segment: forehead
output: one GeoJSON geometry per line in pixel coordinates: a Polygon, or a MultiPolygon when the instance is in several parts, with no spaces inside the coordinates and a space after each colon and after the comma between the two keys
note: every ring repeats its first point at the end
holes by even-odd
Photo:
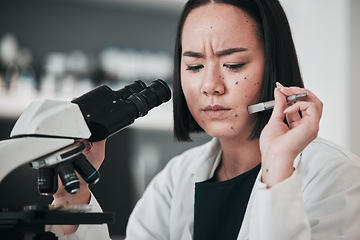
{"type": "Polygon", "coordinates": [[[210,3],[194,9],[189,14],[186,20],[185,20],[182,32],[182,46],[188,46],[195,47],[198,45],[203,45],[205,41],[210,42],[214,45],[220,45],[217,47],[229,47],[224,45],[229,45],[241,43],[244,44],[256,44],[261,40],[257,22],[248,14],[243,10],[233,5],[221,3],[210,3]]]}

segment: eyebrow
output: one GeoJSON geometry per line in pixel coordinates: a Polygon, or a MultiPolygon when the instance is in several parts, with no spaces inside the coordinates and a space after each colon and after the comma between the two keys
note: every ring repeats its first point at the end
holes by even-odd
{"type": "MultiPolygon", "coordinates": [[[[227,49],[216,52],[215,55],[219,57],[233,54],[234,53],[240,52],[244,52],[248,50],[247,48],[229,48],[231,49],[227,49]]],[[[204,54],[203,54],[199,52],[189,51],[187,51],[183,53],[183,56],[185,56],[197,58],[204,58],[204,54]]]]}
{"type": "Polygon", "coordinates": [[[234,53],[240,52],[244,52],[248,50],[247,48],[231,48],[229,49],[222,50],[218,52],[216,52],[217,57],[218,56],[223,56],[230,55],[234,53]]]}

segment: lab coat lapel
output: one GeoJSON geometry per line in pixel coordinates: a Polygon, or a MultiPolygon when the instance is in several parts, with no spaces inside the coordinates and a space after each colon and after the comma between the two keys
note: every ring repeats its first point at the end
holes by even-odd
{"type": "Polygon", "coordinates": [[[183,240],[192,239],[193,229],[193,224],[194,204],[194,197],[195,189],[190,178],[186,180],[187,181],[184,187],[182,195],[183,196],[182,203],[186,220],[186,229],[184,229],[181,240],[183,240]],[[188,190],[191,189],[191,191],[188,190]],[[185,189],[188,188],[187,190],[185,189]]]}
{"type": "Polygon", "coordinates": [[[243,240],[248,239],[250,226],[249,225],[251,217],[251,212],[253,205],[256,193],[257,192],[253,190],[256,189],[258,184],[260,183],[261,171],[261,169],[258,174],[251,193],[248,203],[245,213],[244,217],[240,230],[237,240],[243,240]]]}
{"type": "MultiPolygon", "coordinates": [[[[249,240],[250,222],[252,209],[255,197],[256,197],[256,193],[255,189],[257,189],[261,183],[261,174],[262,170],[261,168],[257,177],[250,196],[248,204],[239,234],[237,240],[249,240]]],[[[302,156],[302,152],[301,152],[294,161],[293,165],[295,169],[301,160],[302,156]]]]}
{"type": "Polygon", "coordinates": [[[202,159],[196,160],[194,158],[194,164],[190,168],[192,171],[192,177],[187,179],[184,185],[182,194],[183,198],[182,201],[184,212],[186,218],[187,224],[187,233],[183,232],[182,240],[188,239],[192,239],[194,223],[194,207],[195,187],[195,183],[207,180],[213,176],[216,169],[220,162],[220,158],[221,150],[218,140],[214,139],[211,141],[213,142],[212,146],[208,152],[205,152],[200,158],[202,159]]]}

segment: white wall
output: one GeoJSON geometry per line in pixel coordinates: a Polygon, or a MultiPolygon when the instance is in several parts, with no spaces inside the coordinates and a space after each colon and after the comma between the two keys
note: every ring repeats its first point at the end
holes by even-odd
{"type": "Polygon", "coordinates": [[[350,132],[350,148],[358,155],[360,155],[360,99],[359,95],[360,89],[360,0],[351,0],[350,12],[351,16],[351,23],[350,36],[351,34],[350,43],[350,69],[351,67],[350,76],[351,105],[351,114],[349,126],[350,132]]]}
{"type": "Polygon", "coordinates": [[[360,53],[358,45],[360,42],[353,39],[359,39],[360,30],[359,17],[357,16],[360,12],[360,1],[356,0],[304,0],[300,1],[290,0],[280,0],[286,12],[291,26],[305,85],[305,87],[314,92],[324,102],[324,107],[323,116],[320,125],[320,130],[319,135],[333,141],[346,148],[347,148],[360,155],[360,128],[356,126],[356,119],[359,119],[359,115],[360,105],[351,103],[351,99],[360,103],[356,95],[360,90],[359,83],[359,71],[356,66],[360,67],[360,64],[354,64],[355,61],[359,62],[360,57],[360,53]]]}

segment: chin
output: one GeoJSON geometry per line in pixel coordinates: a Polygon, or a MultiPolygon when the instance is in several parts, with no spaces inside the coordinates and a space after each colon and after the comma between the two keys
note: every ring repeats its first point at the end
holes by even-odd
{"type": "Polygon", "coordinates": [[[211,124],[213,125],[202,126],[202,127],[207,133],[209,135],[215,138],[237,138],[248,139],[250,135],[253,128],[254,127],[241,128],[238,126],[236,126],[228,124],[211,124]]]}
{"type": "Polygon", "coordinates": [[[238,136],[239,134],[239,132],[234,129],[224,128],[220,128],[218,129],[214,129],[207,131],[206,132],[211,136],[217,138],[233,138],[238,136]]]}

